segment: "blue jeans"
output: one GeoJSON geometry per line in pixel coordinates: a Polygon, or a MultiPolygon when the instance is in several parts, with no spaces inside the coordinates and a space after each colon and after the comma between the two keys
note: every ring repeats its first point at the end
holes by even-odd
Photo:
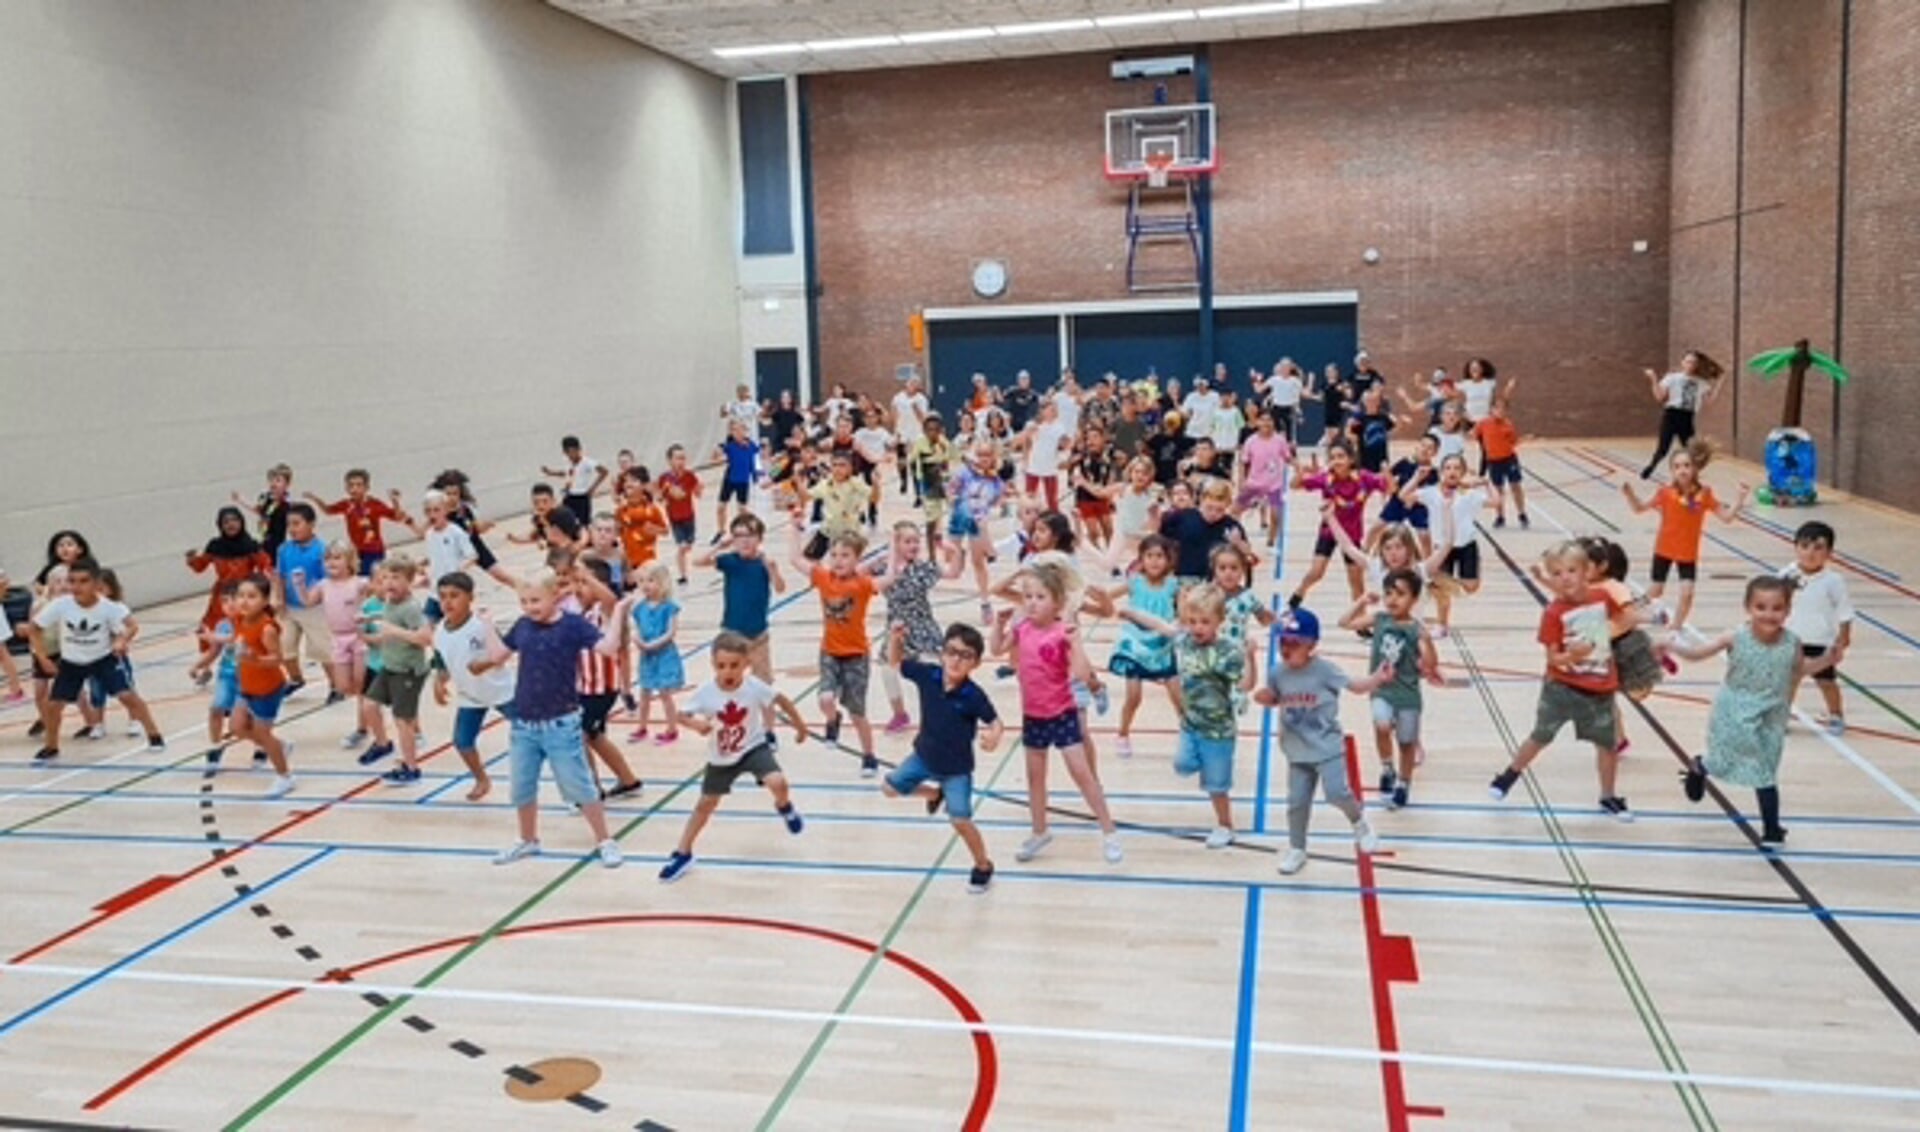
{"type": "Polygon", "coordinates": [[[1174,765],[1175,772],[1184,776],[1198,773],[1203,791],[1211,795],[1223,795],[1231,792],[1235,738],[1210,738],[1182,728],[1174,765]]]}
{"type": "Polygon", "coordinates": [[[533,804],[537,798],[541,763],[549,765],[563,798],[580,806],[599,801],[598,789],[588,768],[579,711],[575,711],[554,719],[512,722],[509,765],[511,802],[516,808],[533,804]]]}
{"type": "Polygon", "coordinates": [[[478,707],[462,706],[457,709],[453,729],[452,744],[457,752],[472,752],[476,750],[478,737],[483,728],[487,714],[490,710],[511,722],[512,718],[510,704],[504,704],[494,707],[478,707]]]}
{"type": "Polygon", "coordinates": [[[917,754],[910,754],[885,780],[897,794],[910,796],[923,782],[932,781],[941,788],[949,818],[953,821],[968,821],[973,817],[972,796],[972,774],[941,775],[933,772],[917,754]]]}

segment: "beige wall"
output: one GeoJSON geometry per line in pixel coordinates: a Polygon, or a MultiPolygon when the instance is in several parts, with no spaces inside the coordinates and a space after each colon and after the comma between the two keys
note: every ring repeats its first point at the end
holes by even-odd
{"type": "Polygon", "coordinates": [[[608,463],[623,445],[656,462],[670,441],[711,442],[739,360],[724,83],[537,3],[520,0],[293,0],[0,3],[0,498],[0,559],[18,580],[36,569],[49,531],[77,525],[141,601],[200,588],[178,557],[210,534],[213,512],[231,490],[257,491],[271,462],[291,462],[301,487],[332,495],[350,464],[415,496],[435,470],[454,464],[470,471],[487,512],[523,509],[529,475],[571,430],[608,463]]]}

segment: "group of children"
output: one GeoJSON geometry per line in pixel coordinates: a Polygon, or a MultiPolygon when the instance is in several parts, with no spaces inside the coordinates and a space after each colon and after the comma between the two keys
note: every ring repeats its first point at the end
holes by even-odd
{"type": "MultiPolygon", "coordinates": [[[[543,764],[592,830],[602,865],[621,863],[602,806],[643,787],[608,728],[624,699],[638,740],[673,745],[685,728],[708,741],[700,799],[659,879],[685,876],[707,820],[743,774],[764,785],[791,833],[804,830],[776,751],[781,717],[804,743],[814,730],[775,682],[770,627],[774,597],[789,585],[752,503],[761,491],[790,518],[789,565],[820,602],[819,704],[829,745],[850,721],[863,775],[881,772],[867,701],[877,651],[867,621],[874,596],[886,604],[877,658],[890,711],[885,733],[914,730],[903,687],[914,686],[920,716],[911,754],[881,780],[882,790],[944,809],[972,857],[970,889],[988,889],[995,866],[973,817],[976,749],[997,747],[1006,726],[976,675],[991,654],[1017,682],[1031,828],[1015,857],[1029,862],[1051,845],[1046,780],[1056,750],[1100,829],[1105,860],[1124,859],[1088,713],[1107,711],[1106,673],[1124,684],[1114,749],[1125,760],[1147,685],[1159,684],[1181,719],[1174,770],[1197,778],[1212,807],[1211,850],[1234,843],[1233,772],[1246,703],[1276,709],[1279,748],[1289,764],[1287,874],[1304,867],[1314,790],[1347,816],[1363,852],[1377,843],[1347,780],[1341,693],[1368,696],[1386,807],[1407,806],[1422,761],[1423,683],[1440,683],[1438,649],[1455,598],[1481,585],[1477,531],[1490,504],[1501,527],[1506,489],[1527,523],[1510,401],[1478,358],[1465,382],[1429,381],[1431,429],[1391,468],[1377,436],[1384,387],[1359,367],[1329,393],[1358,412],[1313,455],[1294,451],[1302,383],[1286,362],[1228,452],[1218,414],[1241,411],[1201,380],[1183,400],[1104,379],[1083,391],[1070,373],[1043,395],[1025,379],[1001,396],[983,385],[952,438],[915,383],[891,407],[837,396],[816,412],[754,404],[746,390],[725,408],[716,533],[700,548],[695,514],[705,486],[680,445],[657,477],[625,451],[610,471],[565,438],[566,463],[533,488],[531,529],[505,537],[544,548],[542,564],[522,577],[491,554],[464,474],[443,472],[411,517],[398,491],[378,498],[365,471],[349,471],[341,500],[291,499],[291,470],[270,469],[266,494],[218,512],[215,537],[186,560],[215,577],[194,678],[211,685],[209,758],[238,741],[273,768],[270,797],[294,790],[289,745],[274,734],[285,700],[304,685],[303,656],[324,666],[331,702],[357,701],[346,746],[395,785],[421,777],[420,701],[455,707],[452,744],[472,778],[471,801],[492,788],[478,740],[492,716],[509,722],[508,768],[519,837],[496,858],[503,865],[539,853],[537,783],[543,764]],[[1277,553],[1290,489],[1319,494],[1322,520],[1307,574],[1277,617],[1250,585],[1261,553],[1277,553]],[[1303,602],[1337,556],[1348,574],[1350,606],[1338,623],[1367,641],[1367,671],[1354,677],[1317,652],[1322,624],[1303,602]],[[695,569],[719,575],[723,605],[716,637],[682,641],[675,590],[695,569]],[[919,508],[870,553],[889,461],[919,508]],[[981,625],[940,623],[932,592],[970,574],[981,625]],[[482,572],[516,591],[521,616],[502,632],[474,603],[482,572]],[[1105,664],[1093,660],[1087,629],[1110,618],[1120,629],[1105,664]],[[424,542],[421,559],[388,553],[384,533],[398,525],[424,542]],[[712,675],[689,692],[683,655],[710,648],[712,675]],[[346,538],[323,543],[315,528],[321,514],[342,519],[346,538]],[[1480,441],[1483,476],[1469,474],[1465,438],[1480,441]],[[1240,518],[1261,520],[1269,539],[1256,551],[1240,518]],[[677,556],[671,570],[657,546],[670,536],[677,556]],[[1431,590],[1436,619],[1418,611],[1431,590]]],[[[1568,722],[1597,752],[1602,810],[1632,820],[1615,775],[1627,743],[1615,697],[1645,698],[1672,661],[1729,653],[1729,676],[1685,790],[1697,799],[1711,777],[1758,789],[1768,845],[1783,840],[1775,778],[1794,686],[1811,674],[1827,699],[1827,726],[1843,727],[1835,675],[1852,618],[1824,524],[1803,526],[1794,568],[1748,586],[1746,627],[1708,639],[1687,630],[1705,514],[1734,515],[1698,479],[1710,453],[1696,442],[1673,456],[1670,481],[1633,509],[1660,511],[1650,590],[1633,591],[1621,547],[1598,539],[1556,544],[1536,575],[1551,594],[1538,631],[1547,662],[1534,729],[1491,787],[1501,797],[1568,722]],[[1670,616],[1657,601],[1675,570],[1681,595],[1670,616]]],[[[63,705],[118,697],[157,747],[162,741],[123,661],[139,625],[112,596],[77,533],[50,548],[41,603],[28,627],[42,709],[43,762],[57,758],[63,705]]]]}

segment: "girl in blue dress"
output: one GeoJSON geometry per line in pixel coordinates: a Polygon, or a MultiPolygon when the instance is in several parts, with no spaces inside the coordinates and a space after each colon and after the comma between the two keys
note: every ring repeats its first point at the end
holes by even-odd
{"type": "Polygon", "coordinates": [[[675,641],[680,606],[674,601],[672,576],[664,562],[653,562],[639,570],[640,600],[632,609],[640,658],[639,683],[639,728],[644,732],[649,725],[653,700],[656,696],[664,703],[665,729],[655,736],[656,745],[669,745],[677,740],[677,711],[672,696],[686,684],[683,662],[675,641]]]}
{"type": "MultiPolygon", "coordinates": [[[[1126,682],[1116,747],[1122,759],[1132,757],[1131,726],[1143,699],[1145,683],[1155,683],[1167,690],[1170,701],[1178,710],[1177,668],[1171,640],[1127,621],[1109,663],[1109,671],[1126,682]]],[[[1138,557],[1139,569],[1125,581],[1103,592],[1110,599],[1126,598],[1129,609],[1170,624],[1177,620],[1176,603],[1180,581],[1173,573],[1176,551],[1170,540],[1155,533],[1141,539],[1138,557]]]]}

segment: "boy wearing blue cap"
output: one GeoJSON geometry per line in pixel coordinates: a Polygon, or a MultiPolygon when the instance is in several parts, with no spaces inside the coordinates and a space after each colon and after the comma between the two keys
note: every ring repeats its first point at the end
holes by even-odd
{"type": "Polygon", "coordinates": [[[1368,695],[1394,676],[1391,664],[1359,679],[1350,679],[1339,667],[1314,655],[1321,634],[1317,616],[1305,609],[1293,609],[1279,622],[1281,661],[1270,669],[1266,685],[1254,697],[1259,705],[1281,709],[1281,748],[1289,763],[1288,800],[1289,848],[1278,868],[1283,875],[1297,874],[1307,863],[1307,834],[1316,784],[1322,788],[1326,801],[1350,819],[1357,850],[1371,853],[1379,843],[1349,785],[1345,759],[1345,738],[1339,717],[1340,692],[1368,695]]]}

